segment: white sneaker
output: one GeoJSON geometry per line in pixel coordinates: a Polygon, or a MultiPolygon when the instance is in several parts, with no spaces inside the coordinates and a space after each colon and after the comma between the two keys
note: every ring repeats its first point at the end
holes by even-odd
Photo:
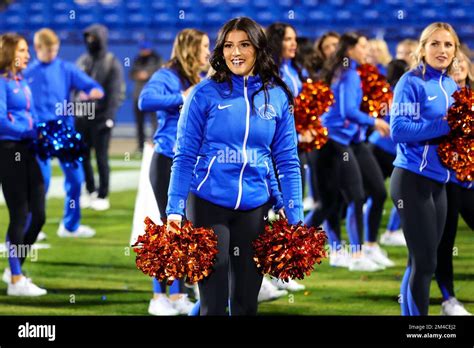
{"type": "Polygon", "coordinates": [[[296,282],[295,280],[291,279],[287,282],[285,282],[280,279],[273,278],[272,277],[271,282],[273,286],[280,290],[286,290],[294,292],[299,291],[305,290],[305,286],[296,282]]]}
{"type": "Polygon", "coordinates": [[[338,250],[340,251],[334,251],[329,253],[329,262],[330,266],[337,267],[341,267],[348,268],[350,263],[351,259],[350,255],[346,252],[342,250],[338,250]]]}
{"type": "Polygon", "coordinates": [[[92,209],[98,211],[104,211],[109,209],[110,207],[110,203],[108,199],[106,198],[96,198],[91,202],[90,207],[92,209]]]}
{"type": "Polygon", "coordinates": [[[4,273],[3,271],[2,281],[7,284],[9,284],[11,281],[11,272],[9,268],[5,268],[4,273]]]}
{"type": "Polygon", "coordinates": [[[37,237],[36,242],[40,242],[43,241],[47,239],[47,235],[42,231],[40,231],[37,237]]]}
{"type": "Polygon", "coordinates": [[[62,223],[61,223],[58,229],[57,234],[59,237],[66,238],[90,238],[94,236],[96,232],[95,231],[95,230],[85,225],[80,225],[78,229],[75,231],[70,231],[66,229],[62,223]]]}
{"type": "Polygon", "coordinates": [[[314,209],[315,207],[315,202],[311,196],[307,196],[303,201],[303,210],[306,211],[310,211],[314,209]]]}
{"type": "Polygon", "coordinates": [[[33,297],[45,295],[48,293],[45,289],[40,288],[33,283],[30,278],[25,278],[27,277],[22,276],[20,280],[14,284],[10,282],[7,289],[7,296],[28,296],[33,297]]]}
{"type": "Polygon", "coordinates": [[[174,309],[178,311],[179,314],[183,314],[188,315],[191,310],[193,309],[194,305],[194,303],[189,300],[187,294],[181,294],[180,298],[177,300],[173,300],[169,299],[174,309]]]}
{"type": "Polygon", "coordinates": [[[406,246],[406,241],[404,236],[402,230],[392,231],[387,231],[383,234],[382,234],[380,238],[380,242],[382,245],[391,246],[406,246]]]}
{"type": "Polygon", "coordinates": [[[349,271],[358,271],[369,272],[373,272],[385,269],[385,267],[378,264],[374,262],[367,257],[365,256],[361,256],[363,257],[356,258],[352,257],[349,266],[349,271]]]}
{"type": "Polygon", "coordinates": [[[472,314],[465,309],[463,304],[456,299],[455,297],[451,297],[450,299],[443,302],[442,305],[441,315],[452,316],[471,316],[472,314]]]}
{"type": "Polygon", "coordinates": [[[173,306],[169,298],[164,295],[162,295],[157,298],[150,299],[150,303],[148,309],[148,313],[152,315],[159,316],[174,316],[179,315],[179,313],[173,306]]]}
{"type": "Polygon", "coordinates": [[[81,194],[80,199],[80,207],[83,208],[90,208],[93,200],[94,201],[97,198],[98,194],[97,192],[90,193],[86,191],[86,192],[81,194]]]}
{"type": "Polygon", "coordinates": [[[366,256],[371,260],[376,263],[382,266],[388,267],[392,267],[395,266],[395,263],[387,257],[386,252],[383,250],[377,245],[372,246],[364,245],[363,247],[363,251],[366,256]]]}
{"type": "Polygon", "coordinates": [[[264,277],[262,283],[258,296],[258,302],[262,302],[275,300],[280,297],[284,296],[288,294],[288,290],[280,290],[275,287],[266,277],[264,277]]]}

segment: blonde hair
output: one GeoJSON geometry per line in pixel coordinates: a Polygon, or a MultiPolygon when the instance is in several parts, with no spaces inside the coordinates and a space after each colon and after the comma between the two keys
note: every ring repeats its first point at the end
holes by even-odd
{"type": "Polygon", "coordinates": [[[387,43],[383,40],[379,39],[373,39],[369,41],[370,45],[375,47],[378,49],[377,52],[377,56],[376,58],[378,62],[379,63],[384,66],[388,65],[392,59],[392,57],[389,51],[387,43]]]}
{"type": "Polygon", "coordinates": [[[398,43],[396,47],[398,52],[398,48],[401,46],[405,46],[408,47],[411,52],[409,55],[410,60],[412,63],[410,64],[410,68],[415,68],[413,67],[417,64],[413,61],[417,60],[415,58],[415,52],[417,48],[418,44],[418,41],[413,39],[404,39],[398,43]]]}
{"type": "Polygon", "coordinates": [[[48,28],[42,28],[35,33],[34,38],[34,44],[38,46],[51,47],[55,45],[59,45],[60,41],[58,37],[54,31],[48,28]]]}
{"type": "Polygon", "coordinates": [[[467,71],[466,86],[468,86],[473,89],[474,85],[474,66],[469,56],[470,52],[467,48],[463,49],[461,48],[458,52],[457,56],[456,57],[458,61],[454,64],[453,69],[454,71],[459,68],[458,65],[459,60],[463,60],[466,61],[467,65],[467,71]]]}
{"type": "MultiPolygon", "coordinates": [[[[426,64],[425,59],[423,53],[425,46],[432,34],[438,30],[445,30],[449,32],[452,36],[455,44],[455,48],[454,57],[456,57],[458,53],[460,45],[460,42],[458,37],[452,26],[450,24],[442,22],[436,22],[427,26],[423,31],[420,37],[419,43],[417,48],[415,52],[416,66],[422,63],[423,67],[422,70],[423,76],[426,71],[426,64]]],[[[454,58],[447,68],[447,74],[452,74],[455,60],[454,58]]]]}
{"type": "Polygon", "coordinates": [[[201,63],[199,61],[202,40],[206,33],[196,29],[184,29],[178,33],[174,41],[171,58],[164,66],[177,69],[181,79],[187,80],[192,85],[197,84],[200,80],[201,63]]]}

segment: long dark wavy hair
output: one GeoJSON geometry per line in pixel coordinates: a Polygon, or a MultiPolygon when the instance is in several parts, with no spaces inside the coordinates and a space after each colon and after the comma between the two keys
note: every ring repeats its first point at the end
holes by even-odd
{"type": "Polygon", "coordinates": [[[225,41],[229,32],[236,30],[240,30],[246,32],[252,45],[254,46],[256,54],[256,59],[254,69],[254,75],[258,75],[262,81],[262,87],[255,92],[251,98],[251,104],[253,108],[254,97],[263,90],[265,98],[265,106],[268,102],[268,89],[273,86],[280,86],[284,91],[288,98],[290,105],[294,104],[293,96],[290,90],[280,77],[277,66],[273,60],[269,49],[268,42],[262,27],[253,20],[247,17],[238,17],[227,22],[219,31],[217,42],[210,59],[210,63],[215,72],[210,78],[218,83],[227,82],[232,91],[232,82],[231,78],[232,74],[225,61],[223,50],[225,41]]]}
{"type": "MultiPolygon", "coordinates": [[[[283,42],[285,35],[286,29],[289,28],[293,29],[296,34],[296,29],[289,24],[280,22],[275,22],[266,29],[266,33],[273,58],[279,68],[281,66],[283,61],[282,54],[283,42]]],[[[297,64],[296,57],[291,60],[291,66],[297,71],[299,79],[302,81],[304,80],[301,67],[297,64]]]]}
{"type": "Polygon", "coordinates": [[[349,67],[349,64],[344,64],[345,61],[349,59],[347,55],[347,51],[358,43],[359,39],[365,36],[355,32],[349,32],[342,35],[339,42],[336,50],[334,54],[330,59],[326,61],[321,72],[321,78],[329,85],[331,85],[333,78],[336,74],[336,72],[340,72],[341,70],[349,67]]]}

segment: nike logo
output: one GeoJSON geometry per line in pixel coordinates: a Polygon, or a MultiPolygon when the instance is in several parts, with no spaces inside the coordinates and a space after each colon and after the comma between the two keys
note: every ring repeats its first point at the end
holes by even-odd
{"type": "Polygon", "coordinates": [[[219,103],[218,108],[220,110],[222,110],[231,106],[232,106],[232,104],[226,105],[221,106],[219,103]]]}
{"type": "Polygon", "coordinates": [[[264,219],[265,221],[268,220],[268,216],[264,216],[264,219]]]}
{"type": "Polygon", "coordinates": [[[437,96],[428,96],[428,100],[431,101],[437,98],[437,96]]]}

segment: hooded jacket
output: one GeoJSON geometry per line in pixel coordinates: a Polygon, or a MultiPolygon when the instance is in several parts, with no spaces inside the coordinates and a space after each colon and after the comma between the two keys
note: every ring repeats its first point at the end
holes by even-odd
{"type": "Polygon", "coordinates": [[[280,87],[269,88],[269,100],[265,106],[263,91],[256,94],[252,105],[252,96],[261,86],[262,82],[258,76],[245,77],[232,75],[232,90],[226,82],[220,83],[207,79],[198,84],[186,99],[178,124],[177,143],[168,195],[167,215],[176,214],[184,215],[186,201],[189,191],[203,199],[226,208],[237,210],[251,210],[264,204],[270,199],[271,193],[269,188],[272,182],[272,159],[274,159],[281,185],[285,210],[289,222],[293,224],[303,220],[301,176],[297,151],[297,141],[293,115],[290,113],[288,98],[280,87]]]}
{"type": "Polygon", "coordinates": [[[77,66],[93,79],[101,85],[105,94],[101,100],[95,101],[96,118],[97,122],[104,122],[110,119],[114,119],[117,111],[122,101],[124,90],[124,72],[121,64],[108,50],[107,44],[108,38],[108,32],[106,26],[95,24],[88,27],[84,30],[84,37],[91,35],[97,38],[97,44],[93,50],[88,49],[88,53],[81,55],[77,61],[77,66]]]}
{"type": "Polygon", "coordinates": [[[390,112],[391,137],[397,144],[397,155],[393,166],[405,169],[439,182],[445,183],[450,181],[451,171],[441,164],[437,151],[440,138],[449,133],[450,128],[446,119],[447,112],[453,101],[452,95],[458,88],[456,84],[446,73],[435,69],[428,65],[423,75],[422,64],[415,69],[404,74],[395,87],[394,96],[390,112]]]}

